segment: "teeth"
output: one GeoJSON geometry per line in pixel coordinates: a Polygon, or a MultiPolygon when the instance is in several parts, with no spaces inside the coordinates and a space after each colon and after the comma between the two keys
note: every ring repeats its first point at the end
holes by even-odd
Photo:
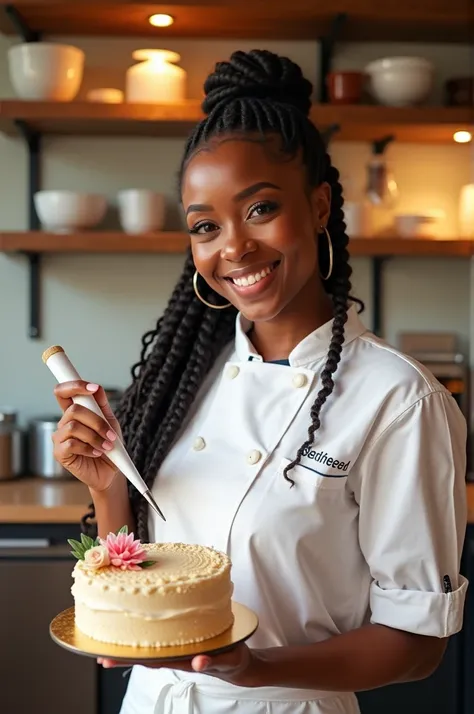
{"type": "Polygon", "coordinates": [[[273,271],[273,267],[268,267],[258,273],[241,278],[233,279],[234,284],[241,287],[244,287],[255,284],[271,273],[273,271]]]}

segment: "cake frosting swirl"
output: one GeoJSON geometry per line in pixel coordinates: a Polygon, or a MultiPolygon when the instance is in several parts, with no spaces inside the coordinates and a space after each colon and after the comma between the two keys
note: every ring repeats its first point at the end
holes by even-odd
{"type": "Polygon", "coordinates": [[[71,591],[75,601],[75,620],[77,628],[93,639],[120,645],[158,647],[181,645],[200,642],[221,634],[233,624],[232,603],[231,561],[225,553],[204,546],[179,543],[153,543],[141,545],[146,567],[133,569],[115,566],[111,563],[97,567],[93,562],[88,563],[87,558],[78,560],[72,574],[74,581],[71,591]]]}

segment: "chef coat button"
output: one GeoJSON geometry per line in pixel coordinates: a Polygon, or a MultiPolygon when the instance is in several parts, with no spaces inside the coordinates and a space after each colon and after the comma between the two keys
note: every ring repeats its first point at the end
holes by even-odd
{"type": "Polygon", "coordinates": [[[296,374],[293,378],[293,383],[294,387],[299,388],[300,388],[306,385],[308,380],[305,374],[299,373],[300,374],[296,374]]]}
{"type": "Polygon", "coordinates": [[[239,367],[233,365],[228,368],[227,373],[227,377],[230,379],[235,379],[238,375],[240,371],[239,367]]]}
{"type": "Polygon", "coordinates": [[[197,437],[194,442],[193,447],[194,451],[200,451],[204,449],[206,445],[204,439],[201,437],[197,437]]]}
{"type": "Polygon", "coordinates": [[[258,463],[260,460],[262,456],[261,452],[257,450],[253,450],[251,451],[250,451],[247,457],[247,460],[250,465],[254,465],[258,463]]]}

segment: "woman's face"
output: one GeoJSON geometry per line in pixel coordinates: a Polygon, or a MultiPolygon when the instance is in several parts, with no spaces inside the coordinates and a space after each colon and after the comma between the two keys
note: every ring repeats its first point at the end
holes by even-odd
{"type": "Polygon", "coordinates": [[[198,271],[212,289],[229,301],[252,322],[272,320],[285,310],[302,309],[309,300],[317,299],[321,288],[318,272],[317,234],[327,222],[330,203],[330,189],[326,183],[313,190],[308,189],[305,169],[299,156],[291,160],[275,155],[276,145],[273,140],[262,142],[230,138],[225,140],[216,140],[195,155],[188,164],[183,178],[182,197],[195,265],[198,271]]]}

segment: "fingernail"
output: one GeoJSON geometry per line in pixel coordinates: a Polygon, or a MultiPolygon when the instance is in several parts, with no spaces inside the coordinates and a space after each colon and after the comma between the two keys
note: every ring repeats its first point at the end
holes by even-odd
{"type": "Polygon", "coordinates": [[[99,385],[94,383],[89,383],[86,385],[86,389],[89,391],[94,392],[98,390],[99,389],[99,385]]]}
{"type": "Polygon", "coordinates": [[[106,436],[109,440],[113,442],[116,438],[116,434],[112,431],[109,430],[106,434],[106,436]]]}
{"type": "Polygon", "coordinates": [[[101,456],[102,454],[102,452],[98,450],[94,449],[93,452],[92,452],[94,456],[101,456]]]}
{"type": "Polygon", "coordinates": [[[102,445],[102,447],[106,450],[110,450],[114,447],[113,446],[110,442],[106,441],[104,441],[102,445]]]}

